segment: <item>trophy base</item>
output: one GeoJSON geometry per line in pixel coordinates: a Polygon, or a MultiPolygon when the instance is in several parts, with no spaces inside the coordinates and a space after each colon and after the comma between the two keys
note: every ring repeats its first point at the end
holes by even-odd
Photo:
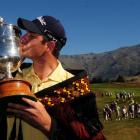
{"type": "Polygon", "coordinates": [[[4,80],[0,81],[0,105],[4,105],[11,102],[14,103],[25,104],[22,100],[21,98],[23,97],[28,98],[32,100],[36,101],[37,99],[33,93],[32,93],[30,89],[31,89],[31,84],[26,81],[22,80],[12,79],[6,79],[8,80],[4,80]]]}

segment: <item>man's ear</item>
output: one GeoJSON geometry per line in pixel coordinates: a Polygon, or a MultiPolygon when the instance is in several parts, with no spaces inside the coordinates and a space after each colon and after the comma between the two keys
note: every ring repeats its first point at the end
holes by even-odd
{"type": "Polygon", "coordinates": [[[55,48],[55,42],[53,41],[48,41],[50,42],[46,42],[47,48],[47,50],[53,52],[53,51],[55,48]]]}

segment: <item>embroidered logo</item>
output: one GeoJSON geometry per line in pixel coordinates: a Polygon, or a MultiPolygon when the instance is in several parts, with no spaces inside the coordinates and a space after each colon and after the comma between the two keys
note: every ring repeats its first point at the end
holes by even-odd
{"type": "Polygon", "coordinates": [[[44,20],[42,16],[36,18],[40,21],[41,25],[46,25],[46,21],[44,20]]]}

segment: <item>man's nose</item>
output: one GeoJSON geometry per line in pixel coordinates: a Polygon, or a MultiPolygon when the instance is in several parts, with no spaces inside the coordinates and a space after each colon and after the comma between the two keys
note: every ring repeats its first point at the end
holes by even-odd
{"type": "Polygon", "coordinates": [[[22,36],[20,40],[21,44],[26,45],[29,41],[28,34],[26,34],[22,36]]]}

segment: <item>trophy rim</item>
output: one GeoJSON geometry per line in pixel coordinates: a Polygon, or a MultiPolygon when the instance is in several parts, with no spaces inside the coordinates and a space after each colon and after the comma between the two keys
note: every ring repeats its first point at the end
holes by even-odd
{"type": "Polygon", "coordinates": [[[4,25],[8,26],[6,25],[10,26],[14,27],[14,28],[19,30],[20,31],[22,30],[16,25],[9,23],[0,23],[0,25],[4,25]]]}
{"type": "Polygon", "coordinates": [[[27,84],[31,89],[31,84],[27,81],[20,79],[8,78],[10,79],[6,79],[0,80],[0,84],[3,84],[7,82],[18,82],[27,84]]]}

